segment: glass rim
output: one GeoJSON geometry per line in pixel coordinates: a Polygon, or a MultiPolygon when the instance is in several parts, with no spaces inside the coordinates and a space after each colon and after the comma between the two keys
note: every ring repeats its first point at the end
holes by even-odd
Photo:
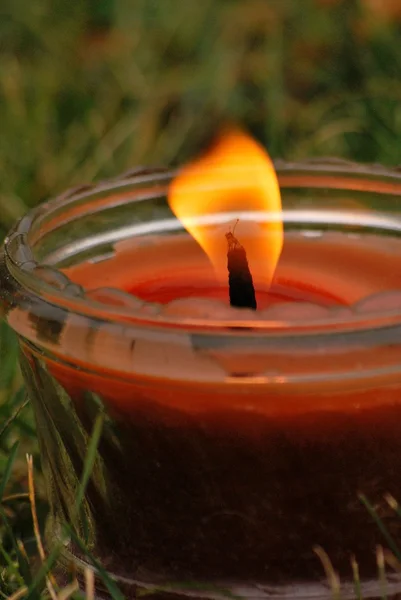
{"type": "MultiPolygon", "coordinates": [[[[136,167],[116,177],[90,184],[75,186],[31,210],[16,223],[4,240],[4,254],[8,271],[21,287],[27,290],[39,300],[43,300],[69,312],[110,323],[115,323],[138,328],[149,328],[161,332],[188,332],[230,336],[245,335],[249,338],[260,334],[278,337],[313,335],[320,333],[347,333],[401,325],[401,310],[385,310],[367,314],[355,314],[338,318],[329,317],[319,320],[303,320],[269,321],[256,318],[254,320],[237,318],[229,319],[185,318],[138,314],[133,311],[95,302],[86,296],[85,292],[60,272],[65,279],[64,289],[43,281],[34,271],[45,266],[35,260],[29,238],[32,228],[51,215],[86,199],[90,202],[91,195],[116,191],[130,185],[159,183],[166,184],[180,170],[160,167],[136,167]]],[[[310,188],[321,188],[379,193],[386,195],[401,196],[401,167],[388,167],[378,164],[359,163],[337,158],[327,157],[292,162],[280,159],[273,161],[281,188],[303,187],[310,188]],[[305,185],[305,177],[310,178],[305,185]]],[[[401,215],[397,226],[393,231],[401,231],[401,215]]],[[[395,227],[397,218],[391,215],[395,227]]]]}

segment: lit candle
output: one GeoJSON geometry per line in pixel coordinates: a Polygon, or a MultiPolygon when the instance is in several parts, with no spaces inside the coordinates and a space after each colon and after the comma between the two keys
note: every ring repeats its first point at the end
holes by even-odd
{"type": "MultiPolygon", "coordinates": [[[[375,584],[375,546],[381,542],[380,532],[356,495],[362,491],[371,499],[392,535],[397,536],[401,528],[382,498],[386,492],[400,498],[401,445],[398,422],[401,411],[400,335],[401,307],[399,222],[392,217],[364,212],[310,209],[302,194],[299,171],[287,170],[283,211],[275,172],[265,150],[238,131],[225,134],[203,157],[180,170],[167,188],[163,180],[136,179],[136,189],[107,185],[67,197],[23,223],[6,244],[7,260],[0,263],[1,295],[8,321],[21,337],[23,370],[33,399],[54,514],[72,519],[68,498],[73,498],[99,396],[109,418],[99,449],[99,459],[87,496],[94,552],[112,574],[134,585],[171,585],[178,593],[186,583],[202,587],[204,597],[220,588],[249,598],[272,594],[325,594],[322,568],[312,548],[322,545],[343,577],[351,579],[350,553],[357,555],[365,591],[375,584]],[[244,247],[257,298],[257,309],[229,306],[226,235],[239,219],[234,235],[244,247]],[[177,219],[159,215],[159,200],[165,193],[177,219]],[[22,244],[20,227],[29,227],[29,239],[22,244]],[[42,257],[42,266],[35,266],[36,255],[42,257]]],[[[374,183],[342,174],[334,186],[332,173],[330,189],[369,189],[374,183]]],[[[314,194],[327,193],[323,175],[314,189],[313,169],[302,172],[314,194]]],[[[398,181],[389,193],[401,193],[398,181]]]]}

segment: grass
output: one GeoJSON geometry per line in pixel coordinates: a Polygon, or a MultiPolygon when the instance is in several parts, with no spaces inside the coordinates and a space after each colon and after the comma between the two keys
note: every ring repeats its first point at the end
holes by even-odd
{"type": "MultiPolygon", "coordinates": [[[[296,159],[312,156],[334,155],[353,160],[401,164],[401,46],[399,42],[401,19],[396,2],[364,0],[206,0],[202,2],[170,0],[77,0],[67,3],[60,0],[1,0],[0,7],[0,241],[12,223],[30,207],[72,185],[113,175],[136,164],[178,164],[194,154],[221,124],[231,120],[242,124],[269,149],[272,156],[296,159]]],[[[46,512],[32,410],[26,402],[18,367],[16,339],[3,322],[0,333],[0,597],[46,597],[56,593],[45,587],[41,593],[36,568],[41,560],[32,519],[25,453],[32,453],[37,487],[35,509],[40,524],[46,512]]],[[[76,590],[58,591],[58,598],[78,597],[76,590]]],[[[87,574],[88,594],[91,598],[91,575],[87,574]]]]}

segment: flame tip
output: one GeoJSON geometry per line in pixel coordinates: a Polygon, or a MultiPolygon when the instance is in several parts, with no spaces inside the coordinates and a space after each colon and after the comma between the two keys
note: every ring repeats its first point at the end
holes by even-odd
{"type": "MultiPolygon", "coordinates": [[[[206,213],[264,211],[281,212],[281,203],[280,192],[274,168],[269,156],[260,144],[238,127],[226,127],[217,136],[207,151],[198,158],[182,168],[170,187],[168,200],[171,208],[189,232],[201,246],[210,259],[220,280],[227,281],[226,263],[215,227],[197,224],[195,219],[206,213]]],[[[238,218],[225,236],[228,244],[246,248],[249,263],[255,266],[254,279],[270,283],[281,252],[283,237],[282,224],[267,222],[261,226],[262,232],[255,236],[246,231],[242,235],[244,239],[244,247],[235,236],[235,229],[240,219],[238,218]]]]}

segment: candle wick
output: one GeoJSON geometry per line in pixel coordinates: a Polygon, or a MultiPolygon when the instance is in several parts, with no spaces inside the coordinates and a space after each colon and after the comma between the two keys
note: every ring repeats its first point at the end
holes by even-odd
{"type": "Polygon", "coordinates": [[[239,220],[238,218],[232,230],[225,234],[228,246],[227,257],[227,262],[229,286],[229,291],[230,305],[234,307],[247,308],[256,310],[257,305],[252,276],[249,266],[245,249],[234,235],[235,228],[239,220]]]}
{"type": "Polygon", "coordinates": [[[232,233],[234,237],[235,229],[239,221],[239,219],[238,217],[233,227],[232,233]]]}

